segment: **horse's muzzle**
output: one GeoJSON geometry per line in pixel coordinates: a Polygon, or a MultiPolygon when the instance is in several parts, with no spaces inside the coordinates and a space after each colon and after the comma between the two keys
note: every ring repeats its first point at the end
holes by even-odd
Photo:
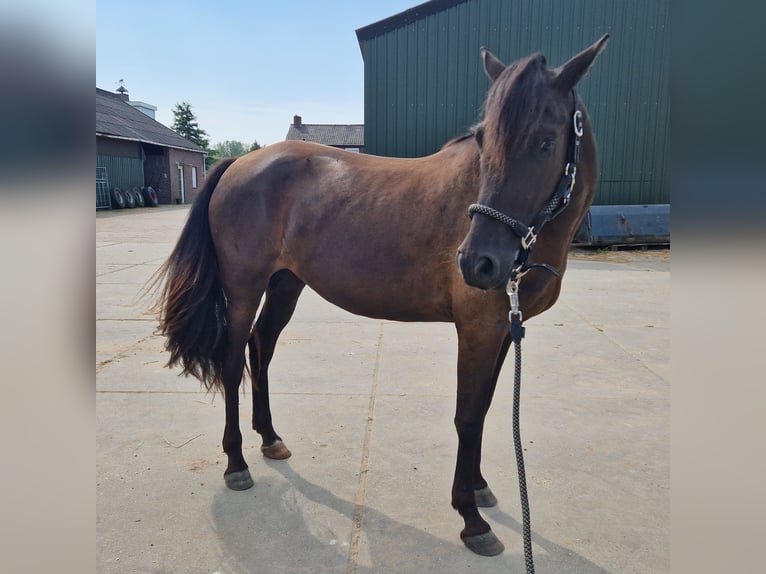
{"type": "Polygon", "coordinates": [[[470,286],[482,289],[504,289],[511,271],[511,266],[502,264],[498,257],[488,252],[480,253],[470,250],[459,249],[457,253],[457,263],[465,282],[470,286]]]}

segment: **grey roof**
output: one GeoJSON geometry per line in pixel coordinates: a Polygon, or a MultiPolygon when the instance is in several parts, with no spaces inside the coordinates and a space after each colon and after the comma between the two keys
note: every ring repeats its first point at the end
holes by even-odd
{"type": "Polygon", "coordinates": [[[204,153],[205,150],[142,112],[121,99],[119,95],[96,88],[96,134],[115,137],[204,153]]]}
{"type": "Polygon", "coordinates": [[[352,124],[348,125],[338,124],[302,124],[298,126],[290,125],[286,138],[286,140],[301,140],[314,142],[332,146],[339,146],[360,147],[364,146],[364,124],[352,124]]]}

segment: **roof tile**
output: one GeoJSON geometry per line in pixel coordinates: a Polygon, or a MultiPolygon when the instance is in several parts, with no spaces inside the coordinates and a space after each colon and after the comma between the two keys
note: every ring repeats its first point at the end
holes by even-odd
{"type": "Polygon", "coordinates": [[[298,126],[290,125],[285,140],[300,140],[314,142],[332,146],[364,147],[364,125],[360,124],[302,124],[298,126]]]}

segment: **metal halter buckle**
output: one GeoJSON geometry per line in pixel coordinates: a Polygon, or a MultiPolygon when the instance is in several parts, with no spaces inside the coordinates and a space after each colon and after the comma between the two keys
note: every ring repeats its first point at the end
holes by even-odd
{"type": "Polygon", "coordinates": [[[576,110],[573,115],[573,126],[574,132],[577,137],[581,137],[583,135],[583,131],[582,114],[580,110],[576,110]]]}
{"type": "Polygon", "coordinates": [[[527,250],[531,248],[534,244],[536,240],[536,235],[534,232],[534,226],[529,227],[527,232],[521,239],[521,244],[523,249],[527,250]]]}
{"type": "Polygon", "coordinates": [[[568,178],[568,183],[566,193],[562,199],[562,203],[561,208],[565,207],[569,203],[574,186],[575,186],[577,169],[573,163],[567,163],[565,169],[564,177],[568,178]]]}

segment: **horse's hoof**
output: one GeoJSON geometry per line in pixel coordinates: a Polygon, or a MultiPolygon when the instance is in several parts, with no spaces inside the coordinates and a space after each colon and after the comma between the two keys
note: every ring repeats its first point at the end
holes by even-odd
{"type": "Polygon", "coordinates": [[[281,460],[289,458],[291,456],[291,452],[281,440],[277,440],[271,445],[263,445],[260,449],[265,457],[276,460],[281,460]]]}
{"type": "Polygon", "coordinates": [[[497,499],[489,487],[490,486],[474,491],[476,503],[477,507],[486,508],[493,507],[497,505],[499,501],[497,499]]]}
{"type": "Polygon", "coordinates": [[[484,556],[494,556],[503,552],[504,546],[494,534],[491,530],[486,533],[474,536],[462,537],[462,539],[466,547],[475,553],[484,556]]]}
{"type": "Polygon", "coordinates": [[[224,476],[227,487],[232,490],[239,491],[246,490],[254,486],[254,482],[248,469],[234,472],[224,475],[224,476]]]}

